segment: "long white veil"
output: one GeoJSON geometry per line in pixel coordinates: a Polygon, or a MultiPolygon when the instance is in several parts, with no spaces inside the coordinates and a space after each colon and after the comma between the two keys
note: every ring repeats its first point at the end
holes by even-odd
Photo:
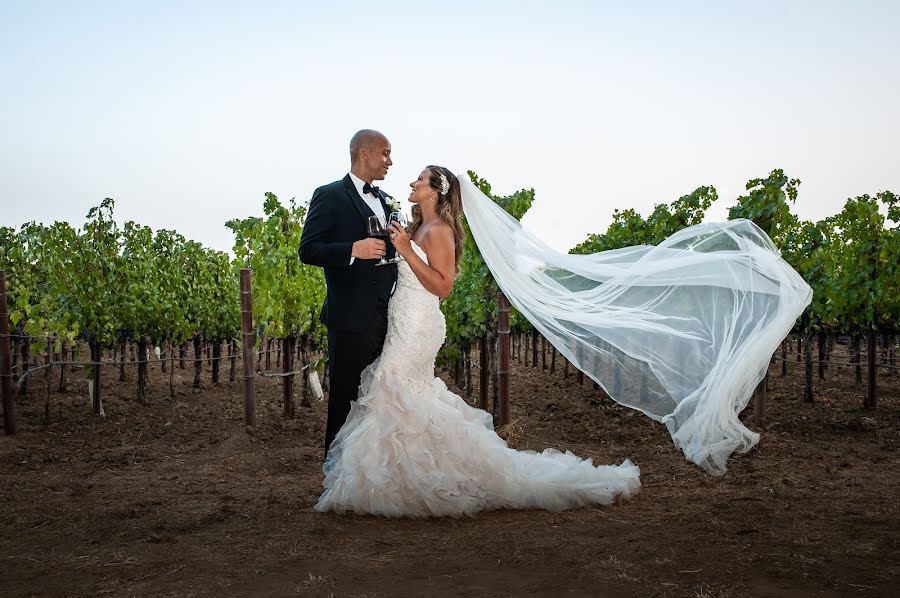
{"type": "Polygon", "coordinates": [[[727,458],[735,451],[746,452],[756,445],[759,435],[744,426],[738,416],[766,371],[771,356],[811,300],[812,288],[784,261],[768,236],[749,220],[702,224],[681,230],[657,246],[638,246],[586,255],[569,255],[550,249],[463,176],[459,178],[464,214],[485,262],[508,299],[567,359],[601,385],[613,400],[663,422],[686,457],[715,476],[725,473],[727,458]]]}

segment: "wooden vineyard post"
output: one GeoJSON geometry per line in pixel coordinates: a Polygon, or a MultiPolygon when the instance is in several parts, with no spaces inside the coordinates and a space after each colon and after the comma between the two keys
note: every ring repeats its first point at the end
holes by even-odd
{"type": "Polygon", "coordinates": [[[818,380],[824,380],[825,378],[826,341],[826,336],[824,328],[818,331],[818,380]]]}
{"type": "Polygon", "coordinates": [[[11,355],[9,331],[9,317],[6,290],[5,271],[0,270],[0,393],[2,397],[5,435],[12,435],[16,433],[16,418],[11,369],[11,355]]]}
{"type": "Polygon", "coordinates": [[[813,380],[813,367],[811,355],[811,342],[808,327],[804,332],[799,342],[803,342],[803,353],[805,364],[805,384],[804,401],[810,403],[814,401],[813,380]]]}
{"type": "Polygon", "coordinates": [[[214,341],[212,348],[212,380],[213,384],[219,384],[219,377],[221,354],[221,343],[218,341],[214,341]]]}
{"type": "Polygon", "coordinates": [[[194,353],[195,375],[193,384],[193,388],[198,389],[201,387],[202,350],[200,333],[194,333],[193,339],[194,353]]]}
{"type": "Polygon", "coordinates": [[[855,364],[855,380],[857,385],[861,383],[862,376],[861,359],[860,336],[854,333],[851,337],[851,354],[850,361],[855,364]]]}
{"type": "MultiPolygon", "coordinates": [[[[877,310],[873,307],[867,333],[867,375],[868,379],[867,392],[864,404],[864,408],[871,409],[875,409],[877,400],[876,393],[876,350],[877,352],[875,328],[878,320],[877,315],[877,310]]],[[[870,262],[872,266],[871,280],[874,284],[877,280],[877,258],[879,251],[877,239],[871,246],[870,255],[870,262]]]]}
{"type": "Polygon", "coordinates": [[[467,343],[465,354],[465,390],[467,399],[471,399],[472,393],[473,392],[472,385],[472,348],[467,343]]]}
{"type": "Polygon", "coordinates": [[[867,345],[868,385],[866,399],[863,407],[873,409],[877,406],[876,385],[876,355],[875,332],[874,328],[870,325],[867,335],[867,345]]]}
{"type": "Polygon", "coordinates": [[[281,340],[283,350],[280,353],[279,357],[283,357],[282,365],[285,376],[283,381],[284,416],[292,419],[295,415],[295,404],[293,398],[293,355],[296,342],[296,335],[292,334],[281,340]]]}
{"type": "Polygon", "coordinates": [[[125,382],[126,380],[125,370],[126,358],[126,343],[122,342],[120,346],[120,354],[119,365],[120,371],[119,378],[119,382],[125,382]]]}
{"type": "Polygon", "coordinates": [[[488,403],[490,367],[489,364],[487,342],[487,332],[481,338],[479,342],[480,353],[479,360],[479,366],[480,404],[479,406],[482,410],[489,411],[488,403]]]}
{"type": "Polygon", "coordinates": [[[760,429],[764,429],[765,423],[765,405],[766,397],[767,373],[757,386],[753,392],[754,414],[754,424],[760,429]]]}
{"type": "MultiPolygon", "coordinates": [[[[234,382],[235,380],[235,365],[237,353],[236,343],[234,339],[230,339],[228,342],[228,352],[230,363],[229,381],[234,382]]],[[[174,368],[174,361],[173,363],[173,370],[174,368]]]]}
{"type": "Polygon", "coordinates": [[[498,290],[497,302],[498,306],[498,336],[499,352],[498,375],[499,398],[498,413],[499,425],[505,425],[509,420],[509,374],[510,348],[509,325],[509,302],[502,290],[498,290]]]}
{"type": "Polygon", "coordinates": [[[27,374],[30,368],[30,362],[31,358],[30,353],[30,338],[26,336],[22,341],[21,346],[21,364],[23,376],[21,378],[20,388],[17,390],[24,396],[27,391],[28,379],[27,374]]]}
{"type": "Polygon", "coordinates": [[[255,378],[253,368],[253,337],[252,314],[251,269],[243,268],[240,273],[241,301],[242,343],[242,353],[244,388],[245,423],[248,428],[254,427],[256,422],[255,401],[255,378]]]}
{"type": "Polygon", "coordinates": [[[98,340],[94,339],[89,342],[91,361],[92,363],[91,368],[92,374],[91,378],[92,400],[93,415],[103,415],[102,401],[101,396],[101,369],[102,351],[98,340]]]}
{"type": "Polygon", "coordinates": [[[789,337],[782,342],[781,361],[782,365],[781,376],[783,377],[788,374],[788,351],[789,337]]]}

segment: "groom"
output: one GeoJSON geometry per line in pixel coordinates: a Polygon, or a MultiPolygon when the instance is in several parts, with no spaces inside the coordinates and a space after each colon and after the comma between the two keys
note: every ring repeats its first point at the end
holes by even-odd
{"type": "Polygon", "coordinates": [[[387,330],[387,305],[398,275],[396,265],[375,266],[378,260],[394,250],[379,238],[368,238],[367,221],[374,214],[385,226],[388,213],[384,194],[371,184],[376,180],[383,180],[392,164],[390,143],[384,135],[376,131],[366,129],[357,132],[350,141],[351,170],[343,179],[316,189],[311,199],[299,247],[299,258],[304,263],[324,268],[327,295],[319,318],[328,329],[328,355],[330,386],[325,445],[325,455],[338,432],[345,422],[353,400],[357,399],[361,372],[380,355],[387,330]]]}

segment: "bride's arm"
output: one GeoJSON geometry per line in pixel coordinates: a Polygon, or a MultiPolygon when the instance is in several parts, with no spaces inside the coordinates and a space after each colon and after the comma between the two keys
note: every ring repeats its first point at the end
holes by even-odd
{"type": "Polygon", "coordinates": [[[398,252],[408,263],[413,272],[426,290],[442,299],[446,298],[452,290],[455,277],[455,243],[452,229],[448,226],[432,227],[422,240],[421,247],[426,252],[428,259],[428,264],[410,247],[409,239],[399,226],[395,224],[397,235],[393,241],[398,252]]]}

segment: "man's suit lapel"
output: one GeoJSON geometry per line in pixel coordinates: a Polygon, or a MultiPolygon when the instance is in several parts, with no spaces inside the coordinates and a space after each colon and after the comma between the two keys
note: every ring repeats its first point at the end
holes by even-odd
{"type": "Polygon", "coordinates": [[[379,200],[383,210],[385,214],[386,220],[390,217],[391,212],[388,207],[386,202],[385,195],[384,191],[379,191],[379,200]]]}
{"type": "MultiPolygon", "coordinates": [[[[343,182],[347,193],[351,201],[356,208],[363,220],[367,223],[369,217],[375,215],[369,206],[360,196],[349,174],[344,177],[343,182]]],[[[390,214],[382,193],[379,199],[385,214],[385,223],[390,214]]],[[[395,249],[392,244],[387,242],[387,258],[393,258],[396,254],[395,249]]]]}
{"type": "Polygon", "coordinates": [[[343,178],[344,186],[351,202],[355,207],[364,221],[367,221],[370,215],[371,216],[375,214],[366,203],[359,195],[351,179],[349,174],[343,178]]]}

